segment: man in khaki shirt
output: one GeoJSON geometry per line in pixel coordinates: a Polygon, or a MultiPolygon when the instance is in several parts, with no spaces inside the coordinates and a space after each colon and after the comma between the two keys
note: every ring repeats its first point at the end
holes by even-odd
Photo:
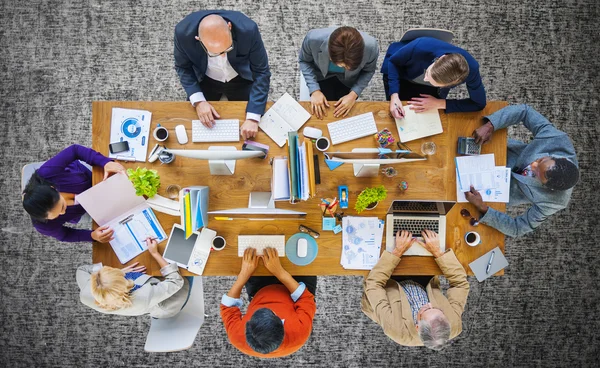
{"type": "MultiPolygon", "coordinates": [[[[437,276],[422,284],[406,278],[399,282],[389,278],[399,263],[402,255],[415,240],[410,232],[404,231],[396,233],[395,247],[392,252],[385,251],[376,265],[365,279],[361,308],[364,313],[383,328],[385,334],[399,344],[407,346],[424,346],[436,350],[441,350],[449,340],[459,335],[462,330],[461,316],[468,297],[469,287],[465,271],[451,249],[444,253],[440,250],[438,234],[425,229],[422,233],[425,244],[418,242],[433,255],[438,265],[451,285],[444,296],[437,276]]],[[[422,281],[417,278],[412,279],[422,281]]]]}

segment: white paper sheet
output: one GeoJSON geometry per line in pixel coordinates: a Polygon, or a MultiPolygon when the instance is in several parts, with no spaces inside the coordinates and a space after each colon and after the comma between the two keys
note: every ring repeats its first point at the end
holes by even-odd
{"type": "Polygon", "coordinates": [[[342,235],[341,265],[346,269],[356,269],[369,270],[373,268],[379,259],[384,227],[384,222],[375,217],[354,217],[348,216],[343,218],[342,223],[343,230],[342,235]]]}
{"type": "Polygon", "coordinates": [[[136,161],[145,162],[148,149],[148,143],[151,119],[151,114],[149,111],[117,108],[112,108],[111,126],[110,143],[114,143],[123,141],[127,141],[129,145],[129,151],[112,154],[109,155],[110,158],[115,158],[118,156],[130,156],[134,157],[136,161]]]}
{"type": "Polygon", "coordinates": [[[495,167],[495,160],[493,154],[483,154],[485,155],[467,156],[460,156],[455,158],[457,177],[457,183],[462,191],[469,191],[472,184],[476,190],[479,190],[493,188],[494,182],[493,178],[495,167]]]}
{"type": "Polygon", "coordinates": [[[432,109],[419,113],[417,113],[409,108],[408,106],[404,106],[405,117],[401,119],[395,119],[398,132],[401,142],[406,142],[442,133],[443,130],[438,109],[432,109]]]}
{"type": "Polygon", "coordinates": [[[288,162],[288,158],[274,158],[273,163],[272,191],[273,195],[273,200],[277,201],[290,199],[290,195],[288,162]]]}
{"type": "MultiPolygon", "coordinates": [[[[508,203],[510,191],[511,170],[509,167],[497,166],[493,172],[493,186],[490,188],[486,188],[478,191],[481,195],[484,202],[499,202],[508,203]]],[[[468,202],[463,191],[461,189],[457,179],[457,202],[462,203],[468,202]]]]}

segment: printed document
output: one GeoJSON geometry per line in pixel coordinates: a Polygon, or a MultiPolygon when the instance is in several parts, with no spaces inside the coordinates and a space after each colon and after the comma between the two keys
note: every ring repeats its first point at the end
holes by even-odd
{"type": "Polygon", "coordinates": [[[495,167],[494,154],[483,154],[485,155],[465,156],[455,157],[457,180],[460,190],[465,192],[470,190],[471,184],[477,191],[484,189],[494,188],[495,183],[493,178],[495,167]]]}
{"type": "Polygon", "coordinates": [[[373,268],[377,262],[380,256],[381,245],[383,236],[384,222],[376,217],[356,217],[348,216],[343,218],[342,223],[342,239],[341,264],[345,269],[352,269],[369,270],[373,268]]]}
{"type": "MultiPolygon", "coordinates": [[[[492,177],[493,183],[491,187],[480,190],[479,191],[484,202],[500,202],[507,203],[509,202],[511,171],[512,170],[508,167],[499,166],[494,169],[492,177]]],[[[457,202],[462,203],[468,202],[463,191],[461,189],[457,179],[457,202]]]]}

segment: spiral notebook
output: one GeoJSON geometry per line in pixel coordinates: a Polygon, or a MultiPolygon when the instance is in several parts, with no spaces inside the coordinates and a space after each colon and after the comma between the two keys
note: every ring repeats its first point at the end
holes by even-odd
{"type": "Polygon", "coordinates": [[[311,115],[293,98],[286,92],[263,116],[258,126],[280,147],[284,146],[288,137],[288,132],[296,132],[302,125],[308,121],[311,115]]]}

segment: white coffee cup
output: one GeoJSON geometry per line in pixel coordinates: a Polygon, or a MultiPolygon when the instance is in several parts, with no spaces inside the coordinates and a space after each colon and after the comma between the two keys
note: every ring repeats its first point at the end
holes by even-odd
{"type": "Polygon", "coordinates": [[[211,243],[212,243],[212,249],[216,251],[220,251],[224,249],[226,245],[226,243],[225,239],[221,236],[218,236],[214,237],[211,243]],[[218,246],[221,245],[220,247],[218,246]]]}
{"type": "Polygon", "coordinates": [[[316,147],[319,151],[326,151],[330,146],[330,142],[328,138],[323,136],[317,139],[315,143],[316,147]]]}
{"type": "Polygon", "coordinates": [[[161,126],[157,126],[154,130],[153,132],[153,136],[156,140],[160,142],[165,141],[168,137],[168,131],[165,127],[161,126]]]}
{"type": "Polygon", "coordinates": [[[480,244],[481,243],[481,239],[480,235],[476,232],[472,231],[465,234],[465,242],[470,246],[476,246],[480,244]]]}

